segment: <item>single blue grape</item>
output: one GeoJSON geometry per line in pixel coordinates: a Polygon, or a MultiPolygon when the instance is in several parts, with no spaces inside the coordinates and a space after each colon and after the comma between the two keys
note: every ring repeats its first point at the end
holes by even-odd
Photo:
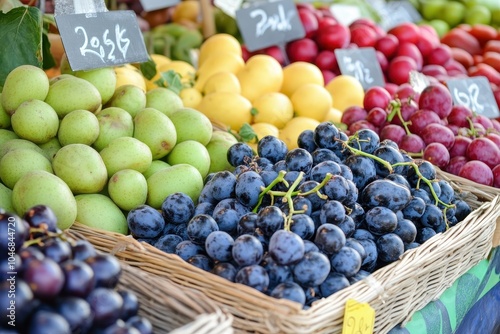
{"type": "Polygon", "coordinates": [[[351,277],[355,275],[359,271],[361,267],[362,261],[360,254],[353,248],[347,246],[343,246],[338,252],[333,254],[330,259],[332,268],[333,271],[338,272],[342,274],[347,277],[351,277]]]}
{"type": "Polygon", "coordinates": [[[203,245],[207,237],[211,232],[220,230],[217,223],[210,215],[201,214],[193,217],[189,222],[187,226],[187,232],[189,239],[198,244],[203,245]]]}
{"type": "Polygon", "coordinates": [[[404,252],[404,244],[400,237],[394,233],[388,233],[379,237],[376,241],[378,256],[380,260],[386,263],[390,263],[395,261],[399,259],[404,252]]]}
{"type": "Polygon", "coordinates": [[[176,192],[171,194],[166,197],[161,206],[162,214],[166,223],[181,224],[187,223],[193,216],[195,207],[194,202],[190,196],[184,193],[180,192],[176,192]]]}
{"type": "Polygon", "coordinates": [[[310,176],[310,180],[313,180],[318,182],[322,182],[326,175],[329,174],[335,175],[339,175],[341,172],[340,164],[336,162],[328,160],[319,163],[312,167],[309,174],[310,176]]]}
{"type": "Polygon", "coordinates": [[[261,176],[257,172],[253,171],[248,171],[238,175],[236,180],[235,189],[235,196],[241,204],[249,208],[252,208],[258,203],[260,194],[265,187],[264,181],[263,181],[261,176]]]}
{"type": "Polygon", "coordinates": [[[220,201],[224,199],[234,197],[234,190],[236,183],[236,176],[232,172],[226,171],[220,171],[215,173],[211,180],[204,184],[210,186],[212,191],[212,196],[216,201],[220,201]]]}
{"type": "Polygon", "coordinates": [[[366,211],[365,218],[366,224],[369,231],[376,235],[381,235],[392,232],[397,228],[398,219],[396,213],[389,209],[385,207],[380,206],[376,206],[366,211]]]}
{"type": "Polygon", "coordinates": [[[179,256],[181,258],[186,261],[193,256],[199,254],[203,254],[205,253],[204,249],[201,245],[197,244],[190,240],[185,240],[183,241],[182,241],[178,244],[177,245],[175,249],[175,254],[179,256]]]}
{"type": "Polygon", "coordinates": [[[302,239],[296,234],[290,231],[282,230],[277,230],[271,237],[269,242],[268,251],[271,256],[278,264],[283,265],[291,265],[297,262],[303,257],[304,253],[304,244],[302,239]]]}
{"type": "Polygon", "coordinates": [[[238,271],[235,277],[235,282],[243,284],[251,287],[261,292],[267,292],[269,283],[269,278],[267,272],[262,266],[255,264],[252,265],[249,265],[242,268],[238,271]]]}
{"type": "Polygon", "coordinates": [[[336,272],[330,272],[325,280],[321,283],[319,287],[322,294],[325,298],[341,290],[350,286],[350,282],[343,274],[336,272]]]}
{"type": "MultiPolygon", "coordinates": [[[[315,211],[321,208],[326,201],[326,199],[324,199],[318,196],[317,192],[316,192],[309,194],[305,195],[301,195],[310,201],[312,205],[312,211],[315,211]]],[[[313,189],[319,185],[319,182],[312,180],[308,180],[301,184],[298,188],[301,194],[305,193],[312,190],[313,189]]]]}
{"type": "Polygon", "coordinates": [[[329,149],[323,148],[316,148],[311,154],[313,158],[313,165],[316,165],[322,162],[328,161],[332,161],[339,164],[341,163],[341,160],[336,156],[334,152],[329,149]]]}
{"type": "Polygon", "coordinates": [[[326,223],[319,226],[317,230],[315,235],[314,242],[318,247],[321,251],[328,255],[330,255],[337,252],[345,245],[346,239],[345,235],[341,229],[337,226],[330,223],[326,223]]]}
{"type": "Polygon", "coordinates": [[[234,243],[234,239],[226,232],[222,231],[214,231],[207,236],[205,243],[205,247],[207,255],[213,260],[223,262],[232,260],[232,248],[234,243]]]}
{"type": "Polygon", "coordinates": [[[274,163],[285,158],[285,156],[288,150],[286,143],[275,136],[268,135],[263,137],[258,141],[257,148],[257,152],[259,156],[265,158],[274,163]]]}
{"type": "Polygon", "coordinates": [[[330,272],[331,268],[330,262],[328,258],[325,254],[318,252],[309,252],[304,254],[303,258],[299,262],[293,266],[294,281],[304,287],[312,287],[320,285],[326,278],[330,272]]]}
{"type": "Polygon", "coordinates": [[[297,139],[297,146],[300,148],[306,149],[307,151],[312,152],[317,148],[316,144],[314,141],[314,131],[309,129],[302,131],[299,135],[297,139]]]}
{"type": "Polygon", "coordinates": [[[161,213],[157,210],[150,206],[146,205],[141,205],[129,211],[127,215],[127,222],[129,229],[130,233],[136,238],[155,238],[161,234],[165,226],[165,222],[163,217],[161,213]]]}
{"type": "Polygon", "coordinates": [[[320,217],[322,224],[328,223],[337,225],[344,220],[346,216],[346,212],[345,208],[341,202],[334,200],[328,200],[322,207],[320,213],[320,217]]]}
{"type": "Polygon", "coordinates": [[[299,148],[295,148],[287,152],[285,159],[287,168],[287,171],[294,171],[303,172],[307,174],[311,170],[313,163],[312,155],[308,151],[304,149],[299,148]]]}
{"type": "Polygon", "coordinates": [[[315,231],[315,226],[314,222],[310,216],[306,214],[294,214],[291,218],[291,222],[290,231],[294,233],[299,236],[303,240],[307,240],[311,239],[314,235],[315,231]]]}
{"type": "Polygon", "coordinates": [[[207,255],[203,254],[197,254],[190,257],[187,261],[187,262],[205,271],[211,271],[213,267],[214,263],[213,262],[207,255]]]}
{"type": "Polygon", "coordinates": [[[248,266],[258,264],[261,260],[264,254],[264,250],[262,244],[254,235],[245,234],[236,238],[233,245],[232,250],[232,256],[235,262],[240,266],[248,266]]]}
{"type": "Polygon", "coordinates": [[[270,296],[279,299],[287,299],[298,303],[304,306],[306,299],[305,292],[301,286],[294,282],[285,282],[279,284],[271,291],[270,296]]]}
{"type": "Polygon", "coordinates": [[[260,228],[264,235],[270,238],[278,229],[282,229],[284,225],[285,217],[282,211],[278,207],[274,206],[267,206],[258,211],[258,216],[256,222],[256,227],[260,228]]]}
{"type": "Polygon", "coordinates": [[[396,229],[395,228],[394,233],[398,235],[405,244],[408,244],[414,242],[416,238],[417,233],[417,229],[416,226],[411,220],[407,219],[399,219],[398,222],[396,229]]]}
{"type": "Polygon", "coordinates": [[[171,254],[175,253],[176,248],[178,244],[182,241],[183,241],[183,238],[177,235],[173,234],[166,234],[157,239],[154,245],[154,247],[158,248],[158,249],[167,253],[171,253],[171,254]]]}
{"type": "Polygon", "coordinates": [[[212,269],[212,273],[216,275],[226,279],[229,281],[234,282],[237,271],[236,267],[232,264],[229,262],[219,262],[214,265],[212,269]]]}
{"type": "Polygon", "coordinates": [[[204,214],[212,215],[215,207],[212,203],[208,202],[199,202],[195,207],[195,209],[193,215],[204,214]]]}
{"type": "Polygon", "coordinates": [[[286,265],[280,265],[273,259],[269,253],[266,253],[260,263],[261,266],[264,267],[268,274],[269,278],[269,289],[271,290],[279,284],[285,282],[289,282],[293,281],[293,276],[292,271],[290,266],[286,265]]]}
{"type": "Polygon", "coordinates": [[[246,143],[239,142],[234,144],[228,149],[227,154],[227,160],[233,167],[237,167],[239,165],[244,165],[251,160],[254,155],[252,148],[246,143]]]}
{"type": "Polygon", "coordinates": [[[340,131],[333,123],[329,122],[321,122],[314,130],[314,141],[319,148],[326,148],[330,149],[334,147],[334,145],[340,138],[340,131]]]}
{"type": "Polygon", "coordinates": [[[343,176],[339,175],[333,175],[324,186],[323,190],[330,200],[335,200],[343,203],[347,198],[350,190],[349,185],[347,181],[343,176]]]}
{"type": "Polygon", "coordinates": [[[249,212],[240,217],[240,218],[238,222],[237,231],[237,235],[247,234],[251,234],[255,231],[257,218],[258,217],[257,213],[251,212],[249,212]]]}
{"type": "Polygon", "coordinates": [[[366,253],[366,257],[364,258],[362,262],[361,269],[366,270],[372,272],[376,265],[378,257],[378,252],[377,248],[376,243],[374,240],[368,239],[357,239],[358,241],[363,247],[366,253]]]}
{"type": "Polygon", "coordinates": [[[367,153],[373,153],[380,144],[380,138],[378,134],[374,131],[370,129],[359,129],[354,135],[349,138],[348,144],[352,147],[367,153]]]}

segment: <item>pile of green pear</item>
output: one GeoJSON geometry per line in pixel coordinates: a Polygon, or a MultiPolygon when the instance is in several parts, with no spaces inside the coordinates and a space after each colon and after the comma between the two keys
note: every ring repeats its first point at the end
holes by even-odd
{"type": "Polygon", "coordinates": [[[34,205],[43,204],[52,208],[58,218],[59,228],[67,229],[76,221],[89,226],[124,234],[129,233],[126,218],[128,211],[144,203],[159,209],[165,197],[174,192],[184,192],[196,201],[203,187],[204,178],[211,172],[233,169],[227,160],[227,149],[238,141],[231,133],[215,129],[209,119],[197,110],[184,107],[181,98],[170,89],[159,87],[146,92],[134,85],[116,86],[116,75],[113,68],[102,68],[86,71],[62,70],[60,75],[49,79],[42,69],[29,65],[21,65],[8,74],[0,96],[0,208],[22,214],[34,205]]]}

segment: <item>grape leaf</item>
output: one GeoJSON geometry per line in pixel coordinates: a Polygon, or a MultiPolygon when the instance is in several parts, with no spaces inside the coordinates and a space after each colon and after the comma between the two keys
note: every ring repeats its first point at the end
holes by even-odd
{"type": "Polygon", "coordinates": [[[181,79],[179,74],[173,70],[169,70],[161,73],[161,76],[159,80],[155,81],[156,84],[161,87],[165,87],[171,90],[177,94],[179,94],[183,87],[182,84],[181,79]]]}
{"type": "Polygon", "coordinates": [[[8,73],[18,66],[28,64],[42,68],[43,64],[42,39],[42,14],[38,8],[29,6],[20,6],[12,9],[7,12],[0,11],[0,25],[3,29],[0,29],[0,47],[2,51],[0,54],[0,86],[3,86],[8,73]]]}
{"type": "Polygon", "coordinates": [[[257,135],[253,129],[248,123],[244,123],[242,127],[240,128],[239,133],[238,133],[241,138],[243,142],[251,142],[255,140],[259,140],[258,136],[257,135]]]}

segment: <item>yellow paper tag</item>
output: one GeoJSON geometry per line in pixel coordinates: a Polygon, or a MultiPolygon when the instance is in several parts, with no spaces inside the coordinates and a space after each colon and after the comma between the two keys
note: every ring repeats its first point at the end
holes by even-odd
{"type": "Polygon", "coordinates": [[[342,334],[373,334],[375,315],[375,310],[367,303],[360,303],[352,299],[348,299],[346,302],[342,334]]]}

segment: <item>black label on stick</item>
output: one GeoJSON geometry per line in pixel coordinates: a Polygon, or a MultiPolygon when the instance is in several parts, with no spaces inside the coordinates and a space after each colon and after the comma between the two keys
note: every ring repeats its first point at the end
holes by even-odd
{"type": "Polygon", "coordinates": [[[374,48],[355,48],[351,49],[336,49],[335,53],[342,75],[349,75],[355,77],[362,85],[365,90],[374,86],[384,86],[385,82],[382,70],[378,62],[374,48]]]}
{"type": "Polygon", "coordinates": [[[115,11],[80,14],[56,15],[55,18],[67,57],[72,70],[86,70],[130,63],[147,61],[149,57],[145,46],[143,37],[138,25],[135,13],[129,9],[125,11],[115,11]]]}
{"type": "Polygon", "coordinates": [[[176,5],[181,1],[179,0],[140,0],[141,5],[143,9],[147,12],[156,10],[164,8],[171,7],[176,5]]]}
{"type": "Polygon", "coordinates": [[[281,0],[254,5],[246,8],[242,8],[236,11],[236,20],[246,46],[249,51],[254,51],[274,45],[283,45],[287,42],[305,37],[305,32],[294,2],[290,0],[281,0]]]}

